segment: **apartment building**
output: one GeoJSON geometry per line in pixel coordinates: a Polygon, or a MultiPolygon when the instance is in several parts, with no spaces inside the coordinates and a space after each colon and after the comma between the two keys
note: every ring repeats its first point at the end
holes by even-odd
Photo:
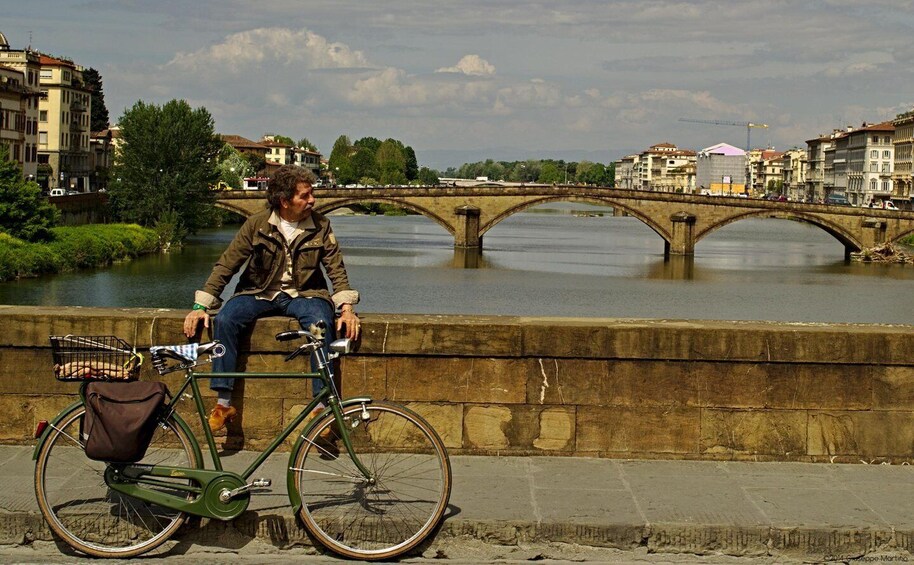
{"type": "Polygon", "coordinates": [[[761,196],[769,192],[783,193],[783,152],[779,152],[772,149],[756,149],[751,151],[748,162],[751,169],[752,190],[750,195],[761,196]]]}
{"type": "Polygon", "coordinates": [[[910,209],[912,205],[911,199],[914,195],[914,176],[914,126],[914,109],[908,112],[899,114],[892,123],[895,128],[893,143],[894,149],[894,163],[891,177],[893,189],[892,197],[898,205],[910,209]]]}
{"type": "Polygon", "coordinates": [[[824,135],[806,141],[807,146],[806,155],[806,199],[818,202],[824,200],[826,194],[824,186],[825,178],[825,172],[826,150],[832,148],[833,144],[833,137],[824,135]]]}
{"type": "Polygon", "coordinates": [[[40,55],[41,70],[40,87],[42,95],[39,108],[39,163],[48,165],[55,175],[49,178],[49,187],[59,187],[79,192],[88,192],[91,172],[90,162],[90,132],[91,98],[89,89],[84,86],[82,75],[83,68],[67,60],[40,55]]]}
{"type": "Polygon", "coordinates": [[[693,192],[695,185],[695,166],[696,152],[679,149],[676,145],[669,143],[657,143],[642,153],[627,156],[616,163],[616,188],[670,192],[693,192]]]}
{"type": "Polygon", "coordinates": [[[293,148],[293,163],[298,166],[311,170],[316,177],[320,179],[321,173],[321,158],[322,156],[320,152],[313,151],[300,147],[296,148],[293,148]]]}
{"type": "MultiPolygon", "coordinates": [[[[852,206],[865,206],[871,203],[878,204],[892,198],[892,171],[894,156],[893,140],[895,127],[889,122],[872,125],[863,124],[860,128],[849,131],[841,136],[837,147],[841,147],[841,141],[846,142],[846,174],[845,195],[852,206]]],[[[840,174],[837,165],[835,175],[840,174]]]]}
{"type": "Polygon", "coordinates": [[[719,195],[738,195],[747,193],[746,172],[747,174],[746,151],[725,143],[721,143],[701,150],[697,153],[696,168],[696,191],[719,195]]]}
{"type": "Polygon", "coordinates": [[[265,156],[266,162],[278,165],[284,165],[293,164],[293,160],[294,150],[293,146],[276,141],[273,135],[267,134],[258,142],[267,148],[265,156]]]}
{"type": "Polygon", "coordinates": [[[620,189],[631,190],[635,189],[636,168],[640,166],[640,154],[633,154],[624,157],[615,163],[615,188],[620,189]]]}
{"type": "Polygon", "coordinates": [[[18,162],[26,179],[38,180],[38,121],[40,100],[39,79],[40,69],[39,54],[28,50],[17,51],[11,50],[5,35],[0,31],[0,142],[7,146],[11,160],[18,162]]]}
{"type": "Polygon", "coordinates": [[[805,149],[793,148],[784,152],[780,158],[780,168],[782,172],[782,177],[783,183],[782,187],[783,193],[790,199],[796,201],[809,201],[810,197],[807,193],[807,187],[806,183],[807,175],[807,153],[805,149]]]}

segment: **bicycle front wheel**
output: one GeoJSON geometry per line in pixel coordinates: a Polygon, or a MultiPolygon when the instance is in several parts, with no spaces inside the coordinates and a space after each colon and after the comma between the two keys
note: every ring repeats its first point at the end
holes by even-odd
{"type": "MultiPolygon", "coordinates": [[[[127,558],[147,552],[161,545],[183,524],[186,514],[142,501],[110,490],[104,478],[108,463],[87,459],[84,450],[83,426],[85,407],[81,404],[65,415],[51,432],[38,454],[35,470],[35,488],[40,511],[55,534],[74,549],[94,557],[127,558]]],[[[169,465],[196,468],[198,464],[192,441],[172,417],[159,424],[141,465],[169,465]]],[[[188,485],[188,480],[176,479],[153,487],[176,495],[176,490],[168,487],[174,484],[188,485]]]]}
{"type": "Polygon", "coordinates": [[[301,517],[308,531],[325,547],[345,557],[367,560],[388,559],[405,553],[416,547],[437,527],[447,507],[451,488],[451,471],[446,449],[434,429],[421,417],[404,407],[384,402],[374,402],[369,404],[348,406],[342,410],[355,456],[372,474],[366,479],[356,466],[340,438],[340,430],[331,413],[325,416],[307,434],[293,460],[294,481],[302,500],[301,517]]]}

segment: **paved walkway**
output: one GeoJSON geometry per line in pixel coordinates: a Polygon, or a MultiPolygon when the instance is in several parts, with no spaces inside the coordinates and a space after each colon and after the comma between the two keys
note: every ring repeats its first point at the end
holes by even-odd
{"type": "MultiPolygon", "coordinates": [[[[870,554],[908,558],[914,551],[914,470],[911,466],[623,460],[539,457],[484,457],[452,456],[454,481],[449,514],[441,531],[424,553],[429,556],[460,543],[549,547],[553,557],[560,557],[563,544],[667,552],[687,552],[836,561],[870,554]]],[[[287,504],[284,474],[288,454],[271,456],[258,476],[272,479],[273,489],[253,495],[250,510],[232,524],[206,524],[189,533],[189,543],[236,549],[257,540],[280,547],[309,542],[302,528],[297,525],[287,504]]],[[[38,512],[33,490],[33,464],[30,447],[0,446],[0,544],[19,544],[34,539],[52,539],[38,512]]],[[[243,451],[223,459],[226,470],[241,471],[254,456],[243,451]]]]}

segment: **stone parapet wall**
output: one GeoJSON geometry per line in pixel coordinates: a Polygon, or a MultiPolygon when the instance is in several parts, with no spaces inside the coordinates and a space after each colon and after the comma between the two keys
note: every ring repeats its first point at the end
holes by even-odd
{"type": "MultiPolygon", "coordinates": [[[[367,395],[404,403],[427,417],[453,453],[545,454],[608,457],[827,461],[902,461],[914,459],[914,328],[907,326],[846,325],[603,319],[578,319],[370,314],[363,316],[363,335],[358,352],[343,359],[343,396],[367,395]]],[[[65,308],[0,306],[0,408],[0,443],[30,443],[37,420],[48,419],[74,399],[78,385],[56,381],[52,376],[48,334],[116,335],[144,349],[153,344],[182,343],[183,312],[173,310],[65,308]]],[[[249,380],[237,387],[235,403],[243,413],[221,440],[236,447],[264,447],[286,420],[310,399],[308,380],[249,380]]],[[[272,317],[257,323],[242,360],[248,370],[289,370],[282,358],[295,344],[275,342],[273,334],[297,326],[293,320],[272,317]]],[[[195,429],[201,428],[189,401],[181,411],[195,429]]],[[[180,376],[172,374],[164,380],[177,391],[180,376]]],[[[151,367],[144,367],[142,379],[159,378],[151,367]]]]}

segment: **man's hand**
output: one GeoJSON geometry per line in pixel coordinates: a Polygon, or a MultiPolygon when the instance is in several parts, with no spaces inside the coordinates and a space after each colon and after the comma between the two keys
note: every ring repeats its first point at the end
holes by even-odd
{"type": "Polygon", "coordinates": [[[210,315],[204,310],[191,310],[185,318],[183,329],[184,329],[184,334],[189,338],[193,338],[196,336],[201,320],[205,328],[210,328],[210,315]]]}
{"type": "Polygon", "coordinates": [[[349,305],[344,305],[340,315],[336,321],[336,331],[338,336],[343,337],[354,340],[358,338],[360,333],[360,322],[358,317],[352,309],[351,307],[345,307],[349,305]],[[345,336],[340,336],[340,332],[343,326],[345,326],[345,336]]]}

